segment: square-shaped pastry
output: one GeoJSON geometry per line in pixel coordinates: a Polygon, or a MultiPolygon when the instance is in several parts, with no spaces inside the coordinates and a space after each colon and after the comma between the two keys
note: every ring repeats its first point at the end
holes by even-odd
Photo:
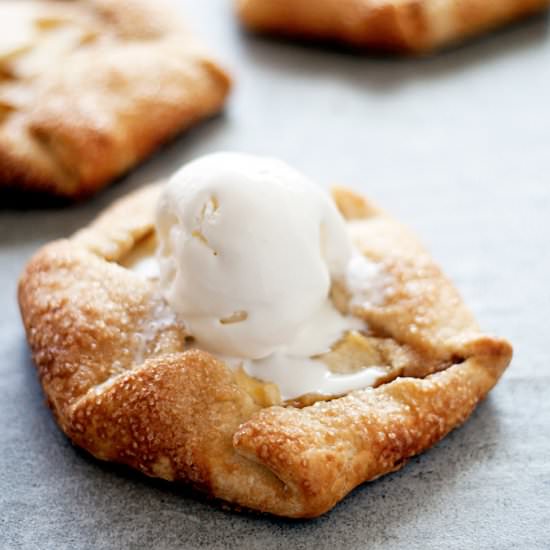
{"type": "Polygon", "coordinates": [[[239,15],[244,24],[252,30],[274,34],[348,44],[355,47],[385,51],[421,53],[453,43],[542,10],[550,4],[549,0],[236,0],[239,15]]]}
{"type": "Polygon", "coordinates": [[[511,360],[512,348],[507,341],[484,334],[454,288],[411,232],[361,196],[341,187],[331,195],[283,163],[275,160],[228,153],[207,156],[186,166],[167,183],[146,188],[117,202],[93,223],[70,238],[47,245],[31,259],[20,279],[19,301],[25,328],[44,391],[60,426],[72,441],[100,459],[126,464],[150,476],[188,483],[208,494],[240,506],[287,517],[316,517],[331,508],[356,486],[402,467],[410,457],[426,450],[464,421],[499,379],[511,360]]]}
{"type": "Polygon", "coordinates": [[[141,161],[170,137],[220,110],[230,87],[229,77],[190,35],[171,4],[149,0],[9,0],[0,2],[0,186],[43,192],[71,198],[81,198],[97,191],[141,161]]]}

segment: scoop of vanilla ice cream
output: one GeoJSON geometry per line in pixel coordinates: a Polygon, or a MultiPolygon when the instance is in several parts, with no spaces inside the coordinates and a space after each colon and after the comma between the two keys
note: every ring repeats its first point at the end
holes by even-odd
{"type": "Polygon", "coordinates": [[[329,196],[319,187],[283,162],[273,159],[233,153],[219,153],[203,157],[185,166],[175,174],[165,188],[158,206],[156,220],[159,242],[160,284],[165,297],[175,312],[181,316],[200,346],[221,355],[254,359],[263,358],[291,343],[303,326],[325,306],[333,279],[343,277],[353,251],[345,223],[329,196]]]}

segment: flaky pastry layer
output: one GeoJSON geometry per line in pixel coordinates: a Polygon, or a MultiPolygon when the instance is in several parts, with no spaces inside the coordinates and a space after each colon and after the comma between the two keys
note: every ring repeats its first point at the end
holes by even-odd
{"type": "Polygon", "coordinates": [[[45,394],[62,430],[76,443],[100,459],[124,463],[150,476],[186,482],[208,494],[244,507],[287,517],[314,517],[327,511],[359,484],[403,467],[407,459],[427,449],[463,422],[498,380],[512,358],[510,343],[483,334],[453,287],[410,231],[362,198],[343,188],[334,189],[333,197],[347,221],[356,247],[386,272],[391,285],[384,290],[382,302],[348,303],[347,307],[364,320],[371,355],[399,370],[399,377],[375,387],[351,392],[347,396],[293,406],[264,406],[229,367],[205,351],[190,349],[184,326],[177,322],[160,296],[156,283],[118,264],[154,232],[153,217],[159,186],[152,186],[126,197],[111,207],[91,225],[69,239],[48,244],[31,259],[20,278],[19,301],[25,328],[45,394]]]}
{"type": "Polygon", "coordinates": [[[15,25],[15,34],[0,42],[0,187],[20,188],[73,198],[85,197],[103,187],[141,161],[172,136],[220,110],[230,87],[229,77],[192,38],[172,6],[150,0],[80,0],[71,2],[51,0],[8,0],[0,3],[0,16],[5,34],[11,25],[15,25]]]}
{"type": "Polygon", "coordinates": [[[329,0],[236,0],[238,14],[246,26],[256,31],[321,40],[345,43],[356,47],[387,51],[420,53],[435,49],[537,12],[542,10],[550,4],[548,0],[329,0]]]}

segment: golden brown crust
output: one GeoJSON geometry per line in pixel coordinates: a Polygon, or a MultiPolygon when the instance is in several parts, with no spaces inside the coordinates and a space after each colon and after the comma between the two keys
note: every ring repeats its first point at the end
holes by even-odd
{"type": "Polygon", "coordinates": [[[213,62],[193,40],[172,9],[147,0],[81,0],[68,7],[52,0],[36,0],[32,2],[1,2],[0,14],[20,3],[20,18],[25,19],[25,6],[31,10],[31,29],[40,29],[17,51],[0,56],[0,185],[47,192],[73,198],[84,197],[98,190],[142,160],[168,139],[201,119],[220,111],[229,90],[230,80],[226,73],[213,62]]]}
{"type": "Polygon", "coordinates": [[[443,46],[542,10],[550,4],[549,0],[502,0],[494,2],[483,0],[242,0],[236,0],[239,16],[246,26],[255,31],[346,43],[356,47],[395,52],[423,52],[443,46]]]}
{"type": "Polygon", "coordinates": [[[153,209],[158,187],[144,189],[116,203],[91,225],[70,239],[52,243],[39,251],[26,267],[19,284],[19,302],[26,331],[44,390],[62,429],[75,442],[99,458],[127,464],[151,476],[185,481],[213,496],[256,510],[291,517],[312,517],[327,511],[357,485],[401,467],[409,457],[425,450],[466,419],[499,378],[512,357],[509,343],[483,334],[453,288],[412,235],[376,207],[342,188],[335,193],[335,201],[353,220],[348,222],[357,246],[387,271],[388,287],[382,302],[374,306],[366,302],[351,305],[381,337],[372,338],[375,353],[392,358],[404,354],[402,377],[378,387],[353,392],[346,396],[300,408],[275,406],[262,408],[227,366],[204,351],[186,349],[186,329],[173,318],[151,281],[117,264],[142,240],[152,234],[153,209]],[[422,310],[423,322],[414,319],[416,311],[422,310]],[[414,321],[416,330],[407,329],[414,321]]]}

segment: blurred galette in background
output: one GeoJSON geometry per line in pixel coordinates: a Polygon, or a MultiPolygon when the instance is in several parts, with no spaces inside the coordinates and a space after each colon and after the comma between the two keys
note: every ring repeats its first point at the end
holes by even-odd
{"type": "Polygon", "coordinates": [[[38,0],[0,2],[0,188],[14,188],[44,192],[71,198],[82,198],[100,189],[141,161],[166,140],[205,117],[212,115],[221,109],[230,87],[230,79],[193,38],[172,7],[165,3],[143,0],[83,0],[70,2],[38,0]]]}

